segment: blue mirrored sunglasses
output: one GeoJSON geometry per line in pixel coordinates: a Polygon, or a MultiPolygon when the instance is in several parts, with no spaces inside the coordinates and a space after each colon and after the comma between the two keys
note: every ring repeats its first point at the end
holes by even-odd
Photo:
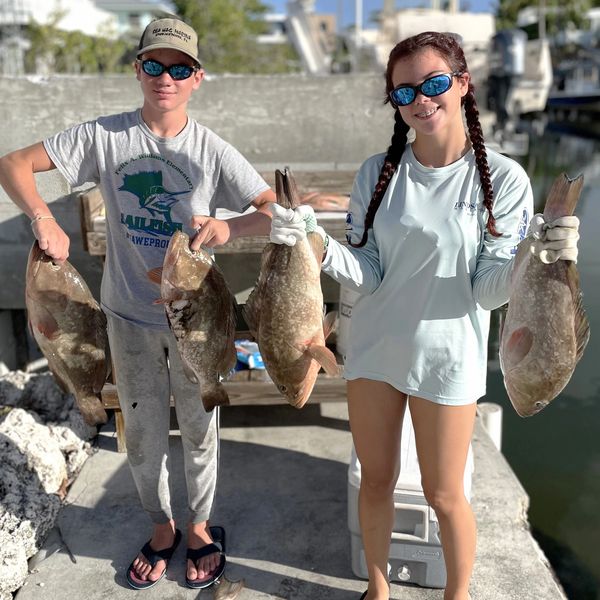
{"type": "Polygon", "coordinates": [[[436,75],[427,79],[417,86],[401,85],[392,90],[389,95],[393,107],[406,106],[412,103],[419,92],[427,97],[434,97],[442,94],[446,92],[452,87],[453,81],[453,77],[461,75],[461,72],[452,72],[452,73],[436,75]]]}
{"type": "Polygon", "coordinates": [[[154,77],[158,77],[166,71],[172,79],[178,81],[188,79],[192,74],[201,68],[197,66],[191,66],[183,64],[176,64],[168,66],[168,67],[155,60],[149,59],[141,61],[142,70],[149,76],[154,77]]]}

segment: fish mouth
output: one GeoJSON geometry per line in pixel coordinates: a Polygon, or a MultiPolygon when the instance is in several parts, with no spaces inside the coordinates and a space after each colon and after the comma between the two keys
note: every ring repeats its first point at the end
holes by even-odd
{"type": "Polygon", "coordinates": [[[283,396],[287,399],[289,404],[297,408],[302,408],[306,403],[310,397],[311,394],[314,387],[315,382],[310,383],[304,380],[298,384],[287,385],[278,383],[276,383],[278,389],[283,396]]]}
{"type": "Polygon", "coordinates": [[[514,384],[514,382],[506,386],[509,398],[517,414],[522,417],[529,417],[538,413],[542,410],[549,404],[549,400],[541,400],[531,401],[531,394],[525,389],[514,384]]]}
{"type": "Polygon", "coordinates": [[[57,271],[61,270],[61,265],[55,262],[53,258],[47,255],[45,251],[40,248],[37,239],[32,246],[30,253],[30,263],[32,268],[31,271],[34,277],[38,274],[43,264],[47,264],[52,270],[57,271]]]}
{"type": "Polygon", "coordinates": [[[306,393],[305,385],[297,386],[291,386],[283,384],[277,384],[277,387],[280,392],[288,401],[292,406],[299,408],[303,406],[306,402],[308,398],[309,394],[306,393]]]}

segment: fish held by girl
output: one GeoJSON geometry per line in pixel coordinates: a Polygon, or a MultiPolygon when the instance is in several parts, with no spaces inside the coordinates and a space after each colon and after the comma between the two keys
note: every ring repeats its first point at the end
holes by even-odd
{"type": "MultiPolygon", "coordinates": [[[[536,240],[530,235],[519,244],[512,275],[510,299],[501,334],[500,353],[500,362],[508,395],[517,413],[523,417],[534,415],[548,405],[567,385],[584,351],[590,336],[589,324],[584,310],[576,265],[573,261],[561,260],[546,265],[530,252],[536,240]]],[[[555,181],[548,195],[543,215],[547,224],[561,217],[573,215],[583,184],[582,175],[572,181],[563,173],[555,181]]]]}
{"type": "MultiPolygon", "coordinates": [[[[267,371],[280,392],[293,407],[302,408],[311,394],[321,367],[330,375],[339,375],[340,370],[334,354],[325,346],[325,340],[332,330],[336,315],[332,312],[323,320],[323,296],[321,288],[321,263],[323,252],[323,239],[318,233],[312,232],[293,246],[268,243],[263,250],[259,278],[243,309],[244,318],[257,342],[267,371]]],[[[283,172],[276,170],[276,191],[278,205],[293,209],[299,205],[299,196],[294,178],[287,167],[283,172]]]]}
{"type": "Polygon", "coordinates": [[[176,339],[185,374],[193,383],[199,383],[202,400],[205,410],[209,412],[216,406],[229,404],[229,396],[220,380],[230,373],[236,363],[236,353],[234,343],[236,322],[235,299],[228,287],[222,273],[210,255],[204,250],[192,251],[189,246],[190,242],[187,234],[177,230],[171,239],[164,258],[163,267],[149,273],[150,279],[161,284],[161,298],[160,302],[164,304],[169,325],[176,339]]]}
{"type": "Polygon", "coordinates": [[[100,393],[110,372],[110,356],[106,326],[106,317],[79,272],[67,261],[58,264],[42,250],[35,241],[30,251],[26,271],[25,296],[30,326],[35,339],[48,362],[48,366],[58,384],[65,392],[73,395],[86,423],[92,426],[107,422],[107,414],[101,402],[100,393]]]}

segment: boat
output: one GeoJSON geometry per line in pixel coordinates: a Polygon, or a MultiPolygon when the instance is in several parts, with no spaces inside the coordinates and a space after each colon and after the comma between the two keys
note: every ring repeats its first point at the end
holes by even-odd
{"type": "Polygon", "coordinates": [[[538,114],[544,111],[553,79],[549,40],[544,36],[534,39],[527,39],[527,34],[521,29],[500,30],[491,40],[489,58],[489,71],[487,85],[487,107],[496,114],[496,129],[502,129],[512,126],[524,115],[538,114]]]}
{"type": "Polygon", "coordinates": [[[549,92],[547,103],[547,111],[556,113],[563,112],[567,113],[588,112],[596,113],[600,111],[600,53],[585,56],[576,60],[564,61],[557,70],[555,76],[555,85],[549,92]]]}

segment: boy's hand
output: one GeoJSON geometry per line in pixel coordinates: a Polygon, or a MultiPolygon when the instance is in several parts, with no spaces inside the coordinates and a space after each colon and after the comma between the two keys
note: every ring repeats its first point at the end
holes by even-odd
{"type": "Polygon", "coordinates": [[[192,217],[191,221],[191,225],[197,232],[190,245],[190,249],[194,251],[199,250],[201,246],[205,246],[211,248],[222,245],[228,242],[230,238],[230,228],[228,224],[225,220],[220,220],[207,216],[197,215],[192,217]]]}
{"type": "Polygon", "coordinates": [[[54,219],[44,219],[40,220],[32,220],[31,225],[33,233],[38,242],[39,247],[51,258],[57,263],[61,263],[67,260],[69,253],[70,239],[64,231],[54,219]]]}

